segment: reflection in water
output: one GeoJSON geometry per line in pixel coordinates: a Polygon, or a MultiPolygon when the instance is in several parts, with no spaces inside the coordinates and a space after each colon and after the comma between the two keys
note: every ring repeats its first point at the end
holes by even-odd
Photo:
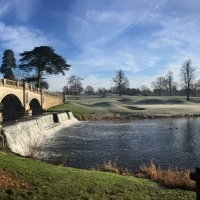
{"type": "Polygon", "coordinates": [[[44,160],[57,164],[61,163],[64,157],[67,157],[67,166],[82,168],[90,168],[97,165],[101,165],[106,161],[118,159],[118,166],[132,170],[138,169],[139,166],[143,164],[149,164],[150,160],[152,159],[163,168],[167,168],[172,165],[181,168],[193,168],[196,166],[200,166],[200,160],[199,155],[200,149],[199,145],[200,139],[200,135],[198,132],[198,124],[200,124],[200,118],[190,118],[172,119],[162,119],[148,120],[150,119],[131,121],[116,121],[100,122],[96,121],[92,122],[81,122],[81,123],[58,132],[54,138],[43,146],[43,151],[48,153],[44,160]]]}
{"type": "Polygon", "coordinates": [[[188,118],[186,123],[185,128],[183,142],[183,147],[186,152],[192,154],[194,153],[195,149],[194,136],[195,128],[192,127],[192,123],[190,118],[188,118]]]}

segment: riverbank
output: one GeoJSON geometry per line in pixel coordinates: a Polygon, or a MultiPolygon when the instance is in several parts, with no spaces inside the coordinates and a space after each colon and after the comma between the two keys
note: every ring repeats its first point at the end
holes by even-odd
{"type": "MultiPolygon", "coordinates": [[[[148,199],[152,200],[165,199],[176,200],[174,199],[186,200],[195,199],[195,192],[178,189],[169,189],[143,178],[138,178],[131,176],[124,176],[116,174],[91,170],[83,170],[66,167],[61,167],[65,165],[61,159],[60,166],[51,165],[37,160],[32,160],[9,153],[0,151],[0,199],[70,199],[129,199],[144,200],[148,199]]],[[[193,115],[198,116],[199,103],[182,101],[178,104],[176,99],[172,99],[177,102],[174,104],[165,99],[159,99],[161,104],[153,104],[152,98],[145,99],[145,104],[142,104],[141,100],[118,98],[113,97],[106,100],[104,99],[94,99],[90,102],[84,99],[80,99],[76,101],[70,101],[66,104],[50,109],[55,110],[60,109],[60,111],[67,110],[71,110],[78,119],[78,116],[82,117],[82,120],[88,120],[87,116],[95,117],[95,119],[107,119],[104,117],[111,117],[108,119],[128,119],[124,117],[134,115],[136,120],[138,116],[145,116],[149,117],[152,111],[154,117],[170,117],[170,109],[175,110],[171,116],[186,116],[193,115]],[[191,113],[183,113],[188,110],[191,113]],[[191,111],[191,108],[191,104],[194,110],[191,111]],[[185,110],[181,107],[185,105],[185,110]],[[196,105],[196,112],[192,113],[195,109],[196,105]],[[167,113],[163,114],[165,109],[167,113]]]]}
{"type": "Polygon", "coordinates": [[[0,174],[1,178],[0,183],[0,199],[4,200],[11,199],[19,200],[20,199],[38,199],[36,200],[45,199],[61,199],[65,200],[70,199],[93,199],[97,200],[108,199],[117,199],[154,200],[166,199],[175,200],[191,200],[195,199],[195,192],[177,189],[168,189],[158,184],[142,178],[138,178],[131,176],[124,176],[110,173],[91,170],[83,170],[66,167],[62,167],[62,160],[60,166],[51,165],[43,162],[22,157],[6,152],[0,150],[0,174]]]}
{"type": "Polygon", "coordinates": [[[128,120],[143,119],[150,118],[148,119],[160,118],[175,117],[173,118],[188,117],[200,117],[200,98],[191,98],[191,101],[187,102],[185,97],[160,97],[126,96],[121,97],[114,95],[105,98],[101,98],[85,96],[80,96],[75,99],[69,98],[68,103],[57,106],[49,109],[49,111],[54,111],[71,110],[72,112],[78,120],[128,120]]]}

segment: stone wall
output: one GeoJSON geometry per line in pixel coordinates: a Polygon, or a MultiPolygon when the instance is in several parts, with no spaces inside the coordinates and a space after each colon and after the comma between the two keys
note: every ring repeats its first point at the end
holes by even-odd
{"type": "Polygon", "coordinates": [[[73,115],[71,112],[65,113],[67,112],[62,112],[64,113],[58,113],[45,115],[38,117],[33,118],[27,121],[17,122],[13,125],[3,126],[3,138],[1,134],[0,137],[0,145],[4,146],[8,149],[9,149],[13,152],[17,153],[24,156],[30,156],[34,154],[32,153],[37,153],[37,150],[45,143],[50,139],[60,130],[64,128],[66,128],[74,124],[78,123],[78,121],[73,115]],[[56,115],[57,120],[55,122],[55,117],[52,116],[56,115]],[[70,118],[68,117],[71,116],[70,118]]]}
{"type": "Polygon", "coordinates": [[[44,93],[44,98],[43,107],[42,105],[43,109],[47,109],[54,106],[58,105],[63,104],[63,96],[62,94],[54,95],[56,96],[50,95],[48,93],[44,93]]]}

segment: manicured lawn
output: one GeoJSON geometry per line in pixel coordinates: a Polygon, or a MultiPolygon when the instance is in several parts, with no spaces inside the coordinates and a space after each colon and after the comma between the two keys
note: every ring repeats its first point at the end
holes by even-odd
{"type": "Polygon", "coordinates": [[[97,98],[85,96],[79,96],[76,100],[69,97],[68,103],[54,107],[49,109],[49,111],[54,111],[71,110],[76,117],[81,120],[111,119],[115,118],[120,119],[133,119],[138,117],[142,118],[147,117],[164,117],[175,116],[196,115],[200,115],[200,98],[191,98],[190,102],[186,101],[186,97],[160,97],[126,96],[121,97],[112,95],[105,98],[97,98]]]}

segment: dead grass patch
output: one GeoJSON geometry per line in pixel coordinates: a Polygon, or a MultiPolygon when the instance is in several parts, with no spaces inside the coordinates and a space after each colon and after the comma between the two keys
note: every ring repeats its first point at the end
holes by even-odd
{"type": "Polygon", "coordinates": [[[103,171],[113,173],[122,175],[126,176],[130,176],[134,174],[129,170],[127,168],[123,169],[118,168],[117,163],[117,158],[113,161],[109,160],[108,162],[104,162],[103,166],[99,166],[99,165],[96,167],[92,169],[94,170],[103,171]]]}
{"type": "Polygon", "coordinates": [[[0,187],[5,189],[16,188],[22,189],[26,189],[28,188],[28,184],[26,182],[22,182],[17,180],[12,175],[7,172],[3,170],[0,170],[0,187]]]}
{"type": "Polygon", "coordinates": [[[156,167],[156,166],[152,159],[149,167],[145,165],[143,165],[139,168],[139,172],[134,176],[139,177],[147,178],[153,181],[160,183],[165,186],[172,188],[177,188],[191,190],[195,190],[195,182],[190,179],[190,170],[179,170],[176,168],[168,168],[167,170],[163,170],[159,167],[156,167]]]}
{"type": "Polygon", "coordinates": [[[102,171],[128,176],[134,176],[140,178],[145,178],[161,184],[164,186],[171,188],[182,189],[195,191],[196,186],[195,182],[190,179],[190,170],[178,170],[176,167],[172,168],[172,167],[165,170],[161,169],[160,167],[156,167],[156,166],[152,159],[149,166],[144,165],[140,166],[139,171],[135,173],[134,173],[126,168],[122,169],[118,168],[117,164],[117,159],[114,161],[109,160],[108,162],[104,162],[103,166],[98,166],[92,169],[95,170],[102,171]]]}

